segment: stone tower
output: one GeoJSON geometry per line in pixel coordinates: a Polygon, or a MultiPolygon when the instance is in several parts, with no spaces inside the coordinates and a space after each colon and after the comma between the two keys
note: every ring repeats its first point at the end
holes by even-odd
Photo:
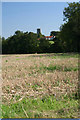
{"type": "Polygon", "coordinates": [[[41,32],[40,28],[39,27],[37,30],[37,36],[39,39],[41,32]]]}

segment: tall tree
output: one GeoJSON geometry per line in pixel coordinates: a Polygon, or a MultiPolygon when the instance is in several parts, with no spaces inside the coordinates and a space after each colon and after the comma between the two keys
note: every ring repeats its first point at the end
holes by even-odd
{"type": "Polygon", "coordinates": [[[0,54],[2,54],[2,40],[0,35],[0,54]]]}
{"type": "Polygon", "coordinates": [[[78,1],[77,3],[73,2],[74,3],[68,3],[68,7],[66,9],[65,7],[63,12],[64,16],[64,21],[66,21],[66,23],[60,27],[61,32],[60,36],[62,45],[63,45],[63,47],[65,50],[66,51],[79,52],[80,50],[79,51],[80,45],[80,39],[79,41],[80,37],[80,4],[78,1]]]}

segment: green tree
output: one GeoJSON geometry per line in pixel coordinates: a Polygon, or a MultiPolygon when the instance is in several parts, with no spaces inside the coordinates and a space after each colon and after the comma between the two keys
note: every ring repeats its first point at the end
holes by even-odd
{"type": "Polygon", "coordinates": [[[66,9],[65,7],[63,12],[64,16],[64,21],[66,21],[66,23],[63,23],[65,24],[60,27],[61,32],[60,35],[60,37],[61,41],[60,41],[63,47],[64,52],[68,52],[66,51],[71,52],[79,52],[80,50],[79,51],[80,45],[80,39],[79,41],[80,35],[80,4],[78,1],[77,3],[73,2],[74,3],[68,3],[68,7],[66,9]]]}
{"type": "Polygon", "coordinates": [[[39,41],[39,51],[37,51],[41,53],[45,53],[49,52],[50,45],[51,45],[48,40],[44,39],[46,38],[41,38],[39,41]]]}
{"type": "Polygon", "coordinates": [[[13,53],[17,54],[15,53],[20,54],[23,53],[21,54],[28,53],[33,53],[37,52],[38,47],[36,46],[38,46],[37,35],[37,34],[30,32],[29,33],[27,32],[24,33],[20,31],[16,31],[14,35],[9,37],[5,40],[4,38],[2,41],[2,45],[3,47],[2,52],[8,54],[6,53],[11,54],[15,54],[13,53]]]}
{"type": "Polygon", "coordinates": [[[23,34],[23,32],[19,30],[17,30],[16,32],[15,30],[15,35],[19,35],[23,34]]]}
{"type": "Polygon", "coordinates": [[[59,31],[51,31],[50,34],[50,36],[57,36],[59,33],[59,31]]]}
{"type": "Polygon", "coordinates": [[[2,54],[2,40],[0,35],[0,54],[2,54]]]}
{"type": "Polygon", "coordinates": [[[33,53],[37,52],[37,42],[38,44],[37,39],[37,34],[33,33],[34,32],[29,32],[26,37],[26,49],[27,51],[25,52],[29,53],[33,53]]]}

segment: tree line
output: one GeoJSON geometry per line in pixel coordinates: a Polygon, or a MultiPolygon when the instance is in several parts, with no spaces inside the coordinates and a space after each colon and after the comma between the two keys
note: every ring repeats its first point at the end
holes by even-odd
{"type": "MultiPolygon", "coordinates": [[[[68,3],[68,7],[64,8],[63,15],[64,15],[64,19],[65,23],[64,24],[60,26],[60,31],[51,31],[50,35],[55,35],[56,37],[53,41],[52,43],[44,38],[45,39],[42,39],[38,40],[38,37],[36,33],[30,32],[23,32],[18,30],[13,34],[15,35],[8,37],[6,40],[3,36],[2,39],[2,53],[5,54],[20,54],[37,53],[43,53],[60,52],[80,52],[80,41],[79,43],[80,39],[80,3],[78,2],[74,2],[72,3],[68,3]]],[[[44,37],[45,36],[41,34],[41,36],[42,36],[44,37]]]]}

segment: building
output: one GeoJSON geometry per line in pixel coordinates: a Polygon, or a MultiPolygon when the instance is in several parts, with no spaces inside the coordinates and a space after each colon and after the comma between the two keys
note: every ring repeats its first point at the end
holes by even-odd
{"type": "Polygon", "coordinates": [[[45,39],[48,40],[52,40],[56,37],[54,36],[45,36],[45,39]]]}
{"type": "Polygon", "coordinates": [[[37,36],[39,39],[41,32],[40,28],[39,27],[37,30],[37,36]]]}
{"type": "Polygon", "coordinates": [[[54,36],[50,36],[40,37],[41,31],[39,27],[37,30],[37,34],[38,40],[43,39],[50,40],[52,40],[56,37],[54,36]]]}

